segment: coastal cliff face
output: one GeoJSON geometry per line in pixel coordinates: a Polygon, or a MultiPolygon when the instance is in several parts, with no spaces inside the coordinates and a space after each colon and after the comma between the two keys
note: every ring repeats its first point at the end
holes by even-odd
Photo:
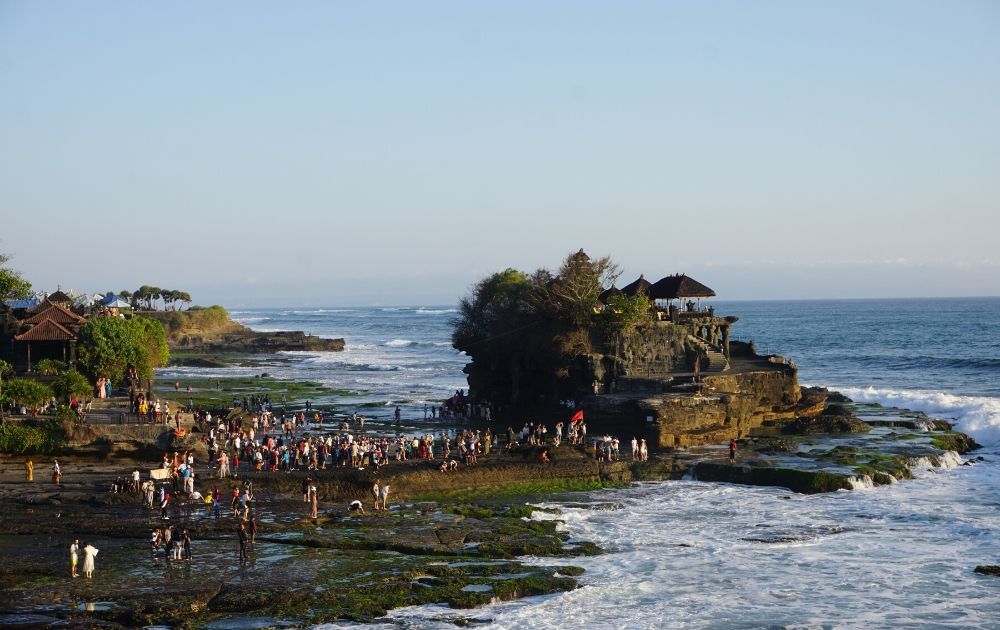
{"type": "Polygon", "coordinates": [[[682,448],[743,438],[752,430],[768,420],[814,415],[822,411],[826,397],[803,397],[797,381],[797,370],[792,366],[784,365],[779,367],[704,377],[702,388],[687,391],[605,394],[591,396],[584,400],[583,407],[593,429],[621,434],[631,432],[661,448],[682,448]]]}
{"type": "Polygon", "coordinates": [[[169,346],[172,351],[177,350],[210,353],[227,353],[258,354],[288,351],[343,351],[345,346],[344,339],[326,339],[306,334],[300,331],[256,332],[230,319],[222,307],[211,307],[207,309],[193,309],[189,311],[152,312],[143,314],[157,319],[163,324],[169,346]]]}

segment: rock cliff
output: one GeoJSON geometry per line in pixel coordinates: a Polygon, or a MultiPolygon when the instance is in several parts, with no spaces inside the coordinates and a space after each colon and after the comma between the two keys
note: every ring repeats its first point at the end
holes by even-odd
{"type": "Polygon", "coordinates": [[[258,332],[230,319],[223,307],[214,306],[205,309],[195,308],[188,311],[149,312],[142,314],[159,320],[163,324],[170,351],[189,351],[216,354],[228,353],[257,354],[287,351],[343,351],[345,346],[344,339],[326,339],[296,331],[258,332]]]}

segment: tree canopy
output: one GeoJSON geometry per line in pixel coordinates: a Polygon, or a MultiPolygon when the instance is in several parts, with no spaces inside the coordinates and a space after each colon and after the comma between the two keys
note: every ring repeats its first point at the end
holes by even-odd
{"type": "Polygon", "coordinates": [[[162,325],[154,319],[139,316],[129,319],[110,317],[93,318],[80,329],[78,345],[80,365],[92,380],[103,376],[115,379],[121,379],[128,367],[134,367],[141,378],[151,378],[153,368],[165,366],[170,357],[162,325]]]}
{"type": "Polygon", "coordinates": [[[4,383],[2,393],[4,398],[9,401],[22,404],[28,407],[36,407],[41,405],[53,397],[53,393],[52,389],[45,385],[30,379],[18,378],[14,378],[4,383]]]}
{"type": "Polygon", "coordinates": [[[31,283],[24,279],[20,273],[6,266],[11,257],[1,252],[0,253],[0,299],[4,300],[11,299],[25,299],[31,297],[32,287],[31,283]]]}
{"type": "Polygon", "coordinates": [[[157,309],[157,301],[162,301],[164,310],[170,308],[176,308],[177,303],[189,303],[193,300],[188,292],[170,289],[166,289],[151,285],[143,285],[135,291],[122,290],[117,294],[122,298],[130,300],[135,307],[143,307],[149,310],[157,309]]]}
{"type": "Polygon", "coordinates": [[[508,269],[488,276],[475,285],[468,296],[460,300],[459,315],[453,323],[453,346],[474,358],[467,370],[470,386],[477,396],[484,397],[499,405],[530,406],[571,396],[575,386],[573,382],[573,363],[577,356],[590,350],[590,329],[601,291],[618,277],[618,267],[607,257],[592,259],[581,250],[568,256],[555,274],[541,268],[530,275],[514,269],[508,269]]]}
{"type": "Polygon", "coordinates": [[[61,373],[52,383],[52,389],[57,398],[64,402],[68,402],[73,395],[81,397],[87,397],[93,393],[93,389],[90,383],[85,376],[74,370],[61,373]]]}

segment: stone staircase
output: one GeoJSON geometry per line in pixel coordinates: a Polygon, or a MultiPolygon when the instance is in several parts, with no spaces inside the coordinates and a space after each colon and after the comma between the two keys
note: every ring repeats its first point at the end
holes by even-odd
{"type": "Polygon", "coordinates": [[[728,370],[730,367],[729,362],[723,353],[714,346],[706,341],[693,335],[689,335],[688,340],[700,349],[700,351],[707,361],[703,360],[701,367],[701,373],[719,373],[728,370]]]}

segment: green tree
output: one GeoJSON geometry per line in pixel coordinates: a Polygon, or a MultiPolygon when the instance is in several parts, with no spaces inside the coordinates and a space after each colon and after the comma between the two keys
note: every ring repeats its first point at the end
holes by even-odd
{"type": "Polygon", "coordinates": [[[469,355],[473,362],[466,368],[470,387],[475,396],[502,405],[524,408],[531,408],[574,396],[592,386],[587,367],[588,355],[593,355],[592,332],[601,291],[612,284],[619,274],[618,268],[609,257],[592,259],[582,249],[569,255],[555,274],[541,268],[531,275],[512,269],[493,274],[475,285],[469,296],[460,301],[459,315],[453,323],[453,346],[469,355]]]}
{"type": "Polygon", "coordinates": [[[176,291],[176,300],[183,303],[189,304],[192,302],[192,298],[190,294],[186,292],[182,291],[176,291]]]}
{"type": "Polygon", "coordinates": [[[65,372],[56,378],[52,384],[52,389],[57,398],[64,402],[68,402],[73,395],[80,397],[89,397],[93,392],[93,387],[85,376],[74,370],[65,372]]]}
{"type": "Polygon", "coordinates": [[[113,317],[100,317],[92,319],[80,329],[78,345],[80,364],[92,380],[104,376],[114,379],[121,379],[128,367],[134,367],[141,378],[151,378],[153,368],[165,365],[170,358],[162,325],[158,321],[144,317],[135,317],[127,320],[113,317]]]}
{"type": "Polygon", "coordinates": [[[153,310],[153,304],[155,299],[159,297],[160,288],[149,285],[143,285],[135,292],[134,296],[140,304],[149,310],[153,310]]]}
{"type": "Polygon", "coordinates": [[[611,296],[608,300],[608,307],[602,314],[607,332],[624,332],[633,330],[639,325],[652,320],[652,303],[644,293],[640,292],[632,296],[621,294],[611,296]]]}
{"type": "Polygon", "coordinates": [[[14,378],[7,382],[4,388],[4,392],[7,400],[17,403],[23,404],[28,407],[37,407],[43,404],[52,398],[53,392],[51,388],[43,384],[36,381],[22,378],[14,378]]]}
{"type": "Polygon", "coordinates": [[[3,379],[6,375],[13,372],[13,368],[11,364],[0,358],[0,419],[3,419],[3,406],[6,402],[3,379]]]}
{"type": "Polygon", "coordinates": [[[52,376],[62,374],[68,370],[68,366],[66,362],[55,359],[46,358],[37,362],[34,366],[34,371],[47,376],[52,376]]]}
{"type": "Polygon", "coordinates": [[[0,252],[0,300],[13,299],[25,299],[30,297],[32,287],[31,283],[24,279],[20,273],[5,266],[10,259],[9,255],[0,252]]]}
{"type": "Polygon", "coordinates": [[[620,274],[620,268],[607,257],[591,259],[582,249],[567,257],[553,280],[541,287],[541,295],[545,308],[554,316],[564,320],[572,327],[589,327],[595,309],[599,304],[599,297],[604,288],[611,286],[620,274]]]}

